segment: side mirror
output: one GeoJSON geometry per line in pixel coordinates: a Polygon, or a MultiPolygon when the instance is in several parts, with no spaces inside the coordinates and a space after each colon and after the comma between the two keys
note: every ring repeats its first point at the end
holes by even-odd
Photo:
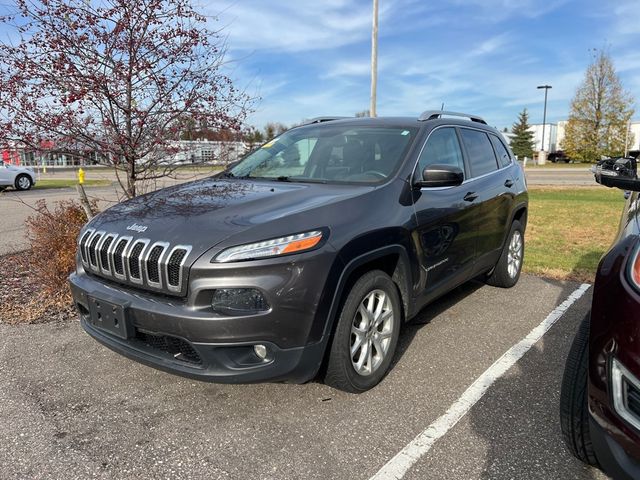
{"type": "Polygon", "coordinates": [[[415,185],[421,188],[445,187],[461,185],[464,180],[464,172],[458,167],[447,165],[442,165],[434,164],[426,167],[422,173],[422,179],[417,179],[415,185]]]}
{"type": "Polygon", "coordinates": [[[620,158],[618,159],[607,159],[599,161],[592,169],[596,182],[608,187],[618,188],[629,191],[640,191],[640,180],[637,175],[637,164],[635,158],[620,158]]]}

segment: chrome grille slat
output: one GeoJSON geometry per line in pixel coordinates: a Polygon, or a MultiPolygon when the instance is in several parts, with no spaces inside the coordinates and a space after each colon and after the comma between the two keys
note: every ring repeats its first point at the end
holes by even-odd
{"type": "Polygon", "coordinates": [[[176,245],[166,257],[165,270],[167,285],[167,289],[174,292],[179,292],[181,289],[183,277],[183,266],[192,248],[191,246],[183,245],[176,245]]]}
{"type": "Polygon", "coordinates": [[[113,251],[111,255],[112,259],[113,269],[113,274],[116,279],[123,280],[127,280],[125,265],[125,255],[130,242],[132,241],[132,237],[128,236],[124,236],[119,238],[115,243],[113,251]]]}
{"type": "Polygon", "coordinates": [[[126,284],[132,284],[139,287],[148,287],[155,290],[162,290],[177,294],[183,293],[184,284],[187,273],[185,265],[192,248],[189,244],[172,246],[167,242],[159,241],[152,243],[150,239],[130,236],[121,236],[116,233],[100,230],[88,229],[79,237],[78,244],[80,251],[80,259],[85,271],[126,284]]]}
{"type": "Polygon", "coordinates": [[[140,240],[136,240],[132,242],[129,252],[127,254],[127,262],[126,262],[129,281],[136,284],[143,284],[143,265],[142,260],[144,251],[151,240],[142,239],[140,240]]]}
{"type": "Polygon", "coordinates": [[[111,275],[111,266],[110,259],[108,254],[112,243],[118,236],[114,234],[105,234],[100,242],[97,247],[98,257],[100,269],[103,274],[111,275]]]}
{"type": "Polygon", "coordinates": [[[99,264],[98,266],[99,259],[99,255],[98,246],[105,233],[104,231],[97,231],[90,239],[88,249],[88,255],[89,265],[92,270],[99,271],[99,264]]]}
{"type": "Polygon", "coordinates": [[[149,285],[160,289],[162,285],[162,272],[163,258],[168,250],[169,248],[169,243],[165,242],[157,242],[150,246],[144,259],[146,280],[149,285]]]}
{"type": "Polygon", "coordinates": [[[81,256],[82,264],[87,265],[88,263],[88,256],[87,249],[88,241],[91,235],[96,231],[92,229],[88,229],[83,235],[80,239],[79,243],[79,247],[81,256]]]}

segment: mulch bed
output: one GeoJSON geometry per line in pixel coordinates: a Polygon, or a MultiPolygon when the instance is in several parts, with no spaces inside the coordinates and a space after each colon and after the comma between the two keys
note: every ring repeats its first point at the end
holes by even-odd
{"type": "Polygon", "coordinates": [[[67,285],[61,285],[59,292],[49,293],[44,291],[40,282],[30,265],[30,252],[26,251],[10,255],[0,256],[0,323],[11,324],[40,323],[65,320],[74,317],[75,313],[67,285]]]}

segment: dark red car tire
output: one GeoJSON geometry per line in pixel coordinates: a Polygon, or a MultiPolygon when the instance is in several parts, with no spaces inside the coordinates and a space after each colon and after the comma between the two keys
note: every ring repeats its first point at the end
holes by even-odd
{"type": "Polygon", "coordinates": [[[560,400],[560,414],[561,428],[564,441],[569,450],[576,458],[589,465],[598,467],[598,463],[591,439],[589,427],[589,414],[587,401],[589,337],[590,319],[590,313],[587,314],[580,325],[571,347],[567,358],[562,382],[560,400]]]}

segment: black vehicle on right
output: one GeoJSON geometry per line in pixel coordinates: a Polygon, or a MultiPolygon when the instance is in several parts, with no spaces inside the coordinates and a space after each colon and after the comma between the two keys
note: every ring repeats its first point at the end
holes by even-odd
{"type": "Polygon", "coordinates": [[[603,185],[624,190],[627,201],[616,239],[610,249],[601,259],[595,280],[591,312],[587,313],[576,335],[567,360],[562,384],[560,414],[562,432],[566,444],[573,455],[585,463],[599,467],[615,479],[640,479],[640,192],[640,180],[637,176],[637,166],[635,158],[603,160],[594,170],[597,181],[603,185]]]}

